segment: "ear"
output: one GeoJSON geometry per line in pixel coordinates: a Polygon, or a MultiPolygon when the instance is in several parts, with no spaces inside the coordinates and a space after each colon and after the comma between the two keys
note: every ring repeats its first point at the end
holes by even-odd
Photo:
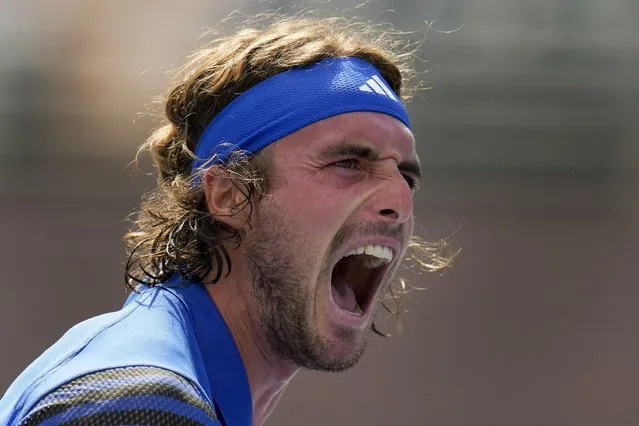
{"type": "Polygon", "coordinates": [[[215,216],[215,220],[222,222],[236,229],[241,229],[245,227],[249,218],[246,212],[242,207],[246,200],[245,195],[237,186],[228,170],[220,166],[213,166],[204,171],[201,179],[206,200],[209,212],[215,216]]]}

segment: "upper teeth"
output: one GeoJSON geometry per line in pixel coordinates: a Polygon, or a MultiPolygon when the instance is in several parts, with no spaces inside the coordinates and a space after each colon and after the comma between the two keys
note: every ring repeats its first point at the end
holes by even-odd
{"type": "Polygon", "coordinates": [[[383,263],[387,263],[392,261],[393,257],[393,253],[392,249],[386,246],[376,245],[366,245],[357,248],[346,254],[346,256],[355,255],[365,254],[377,258],[377,259],[368,258],[363,262],[365,266],[371,268],[375,268],[379,266],[383,263]]]}

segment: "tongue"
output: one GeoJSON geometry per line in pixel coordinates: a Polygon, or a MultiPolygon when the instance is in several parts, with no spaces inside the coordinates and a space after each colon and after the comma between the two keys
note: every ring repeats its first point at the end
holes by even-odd
{"type": "Polygon", "coordinates": [[[353,313],[357,310],[358,304],[353,289],[349,286],[344,278],[339,276],[334,276],[332,279],[332,293],[333,299],[339,308],[353,313]]]}

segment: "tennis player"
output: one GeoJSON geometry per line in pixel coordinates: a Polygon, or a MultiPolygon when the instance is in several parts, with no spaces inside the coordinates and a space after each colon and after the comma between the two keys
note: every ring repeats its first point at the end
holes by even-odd
{"type": "Polygon", "coordinates": [[[413,197],[420,178],[420,168],[405,102],[411,93],[410,55],[397,50],[394,38],[365,26],[338,19],[287,17],[264,26],[246,27],[231,36],[218,38],[192,55],[166,96],[166,120],[140,148],[150,151],[158,170],[158,187],[145,196],[125,240],[129,255],[125,273],[132,291],[121,310],[86,320],[72,328],[22,372],[0,401],[0,425],[263,425],[297,370],[343,371],[353,366],[361,357],[374,326],[373,319],[411,243],[425,256],[418,261],[428,269],[436,269],[448,263],[422,241],[413,238],[413,197]]]}

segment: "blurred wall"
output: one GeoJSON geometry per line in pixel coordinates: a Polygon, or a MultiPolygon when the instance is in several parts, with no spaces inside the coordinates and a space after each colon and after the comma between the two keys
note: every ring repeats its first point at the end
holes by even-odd
{"type": "MultiPolygon", "coordinates": [[[[562,425],[634,425],[639,418],[635,395],[639,389],[639,293],[634,266],[638,258],[639,216],[639,7],[634,0],[446,1],[418,2],[379,0],[357,8],[358,2],[340,1],[312,4],[317,10],[351,9],[372,22],[389,21],[405,30],[420,29],[433,22],[422,47],[433,71],[427,76],[431,87],[409,105],[426,174],[415,206],[422,236],[435,239],[452,234],[463,251],[454,268],[439,276],[409,276],[411,283],[429,288],[410,297],[410,312],[402,317],[404,333],[398,336],[391,321],[381,326],[394,334],[387,340],[374,338],[363,361],[350,372],[338,375],[304,372],[295,379],[269,423],[273,425],[562,425]]],[[[72,325],[88,317],[120,307],[124,297],[122,233],[127,229],[124,220],[154,179],[126,167],[153,124],[153,117],[141,113],[168,80],[164,71],[182,62],[204,28],[212,27],[239,6],[248,15],[268,8],[289,7],[296,2],[246,2],[186,0],[182,2],[25,1],[0,1],[0,137],[0,265],[4,273],[0,301],[0,393],[27,364],[72,325]]]]}

